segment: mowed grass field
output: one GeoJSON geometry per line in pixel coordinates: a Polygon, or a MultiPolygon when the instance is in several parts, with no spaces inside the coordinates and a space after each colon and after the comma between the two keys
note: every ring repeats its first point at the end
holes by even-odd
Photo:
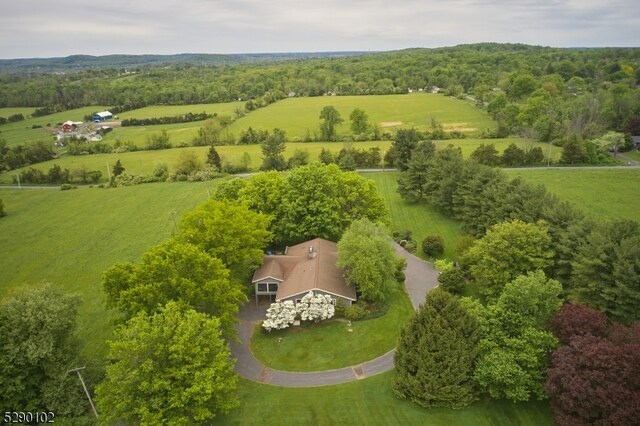
{"type": "Polygon", "coordinates": [[[367,113],[370,124],[379,125],[383,131],[414,127],[421,130],[430,129],[432,117],[444,125],[446,131],[456,129],[471,134],[476,134],[483,130],[495,128],[495,123],[487,114],[469,102],[441,95],[421,93],[419,94],[355,96],[329,96],[305,98],[288,98],[250,113],[230,125],[229,131],[238,135],[241,130],[249,127],[267,129],[278,128],[286,130],[288,137],[303,138],[307,135],[319,134],[320,113],[323,108],[330,105],[336,108],[345,122],[336,128],[339,135],[351,134],[349,116],[354,109],[359,108],[367,113]]]}
{"type": "Polygon", "coordinates": [[[362,176],[373,181],[385,200],[390,212],[392,230],[411,230],[414,238],[418,243],[418,248],[415,254],[424,257],[421,251],[422,240],[428,235],[441,235],[445,241],[445,248],[444,257],[452,260],[457,257],[456,248],[459,239],[462,235],[458,221],[450,218],[429,204],[423,203],[410,203],[401,198],[397,191],[397,179],[400,174],[396,172],[376,172],[372,173],[363,173],[362,176]]]}
{"type": "MultiPolygon", "coordinates": [[[[88,368],[103,364],[106,351],[105,339],[111,334],[110,315],[105,309],[100,280],[103,270],[120,261],[137,261],[146,250],[170,237],[173,230],[172,211],[177,211],[177,218],[207,198],[207,189],[214,189],[217,182],[201,183],[152,184],[112,189],[84,188],[72,191],[3,189],[0,193],[9,216],[0,219],[0,249],[3,254],[0,264],[0,296],[25,283],[49,280],[82,297],[78,323],[78,333],[88,368]]],[[[494,425],[499,424],[544,425],[553,423],[547,403],[514,404],[503,401],[483,400],[463,410],[433,409],[427,410],[409,402],[396,400],[390,388],[393,371],[384,374],[344,385],[317,388],[295,389],[273,387],[241,380],[239,391],[241,406],[228,415],[216,419],[216,423],[229,424],[374,424],[494,425]]],[[[450,228],[452,235],[446,241],[455,240],[455,223],[423,206],[410,207],[411,213],[405,215],[402,210],[409,208],[392,193],[395,173],[375,173],[364,175],[378,183],[392,210],[393,221],[403,226],[417,226],[439,234],[450,228]]]]}
{"type": "Polygon", "coordinates": [[[215,419],[215,424],[228,425],[351,425],[355,426],[396,425],[463,426],[499,426],[503,425],[542,426],[553,424],[553,417],[546,401],[536,401],[515,404],[508,401],[499,401],[484,399],[460,410],[441,408],[426,409],[409,401],[397,399],[393,394],[391,384],[394,375],[393,371],[365,379],[340,385],[310,388],[284,388],[240,380],[239,386],[240,406],[227,415],[215,419]]]}
{"type": "Polygon", "coordinates": [[[7,118],[7,119],[11,116],[17,114],[22,114],[26,119],[34,112],[36,108],[30,107],[11,107],[9,108],[0,108],[0,117],[7,118]]]}
{"type": "Polygon", "coordinates": [[[82,297],[78,320],[78,334],[83,347],[83,353],[93,362],[101,362],[106,352],[105,340],[110,334],[109,313],[105,310],[101,281],[103,271],[117,262],[126,261],[137,261],[146,250],[170,237],[174,229],[171,212],[176,212],[177,221],[185,211],[190,210],[207,198],[207,188],[216,186],[217,182],[197,183],[152,184],[112,189],[86,188],[69,191],[51,189],[23,190],[4,189],[0,191],[8,215],[0,220],[0,297],[16,286],[46,280],[82,297]]]}
{"type": "Polygon", "coordinates": [[[618,169],[575,169],[571,168],[540,170],[506,170],[509,176],[520,176],[532,183],[544,184],[547,190],[558,195],[563,199],[570,201],[578,208],[594,217],[604,219],[625,218],[635,220],[640,220],[640,168],[628,168],[622,167],[618,169]]]}

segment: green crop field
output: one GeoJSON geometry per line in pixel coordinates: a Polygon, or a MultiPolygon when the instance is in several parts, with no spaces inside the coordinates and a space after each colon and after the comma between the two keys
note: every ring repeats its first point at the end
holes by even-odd
{"type": "Polygon", "coordinates": [[[302,138],[309,134],[319,133],[319,116],[323,107],[332,105],[339,111],[345,122],[336,129],[339,134],[351,134],[349,116],[353,109],[360,108],[368,114],[370,124],[379,124],[382,130],[414,127],[422,130],[430,128],[432,117],[442,123],[446,130],[459,130],[472,133],[495,128],[495,123],[487,114],[469,102],[439,95],[424,94],[371,96],[329,96],[305,98],[289,98],[252,112],[229,126],[229,130],[237,135],[240,131],[249,127],[267,129],[279,128],[285,130],[290,138],[302,138]]]}
{"type": "Polygon", "coordinates": [[[602,218],[626,218],[636,220],[640,219],[640,212],[638,200],[640,200],[640,168],[626,168],[622,167],[618,169],[575,169],[571,168],[540,170],[507,170],[510,176],[521,176],[529,182],[544,184],[548,190],[567,200],[572,202],[583,211],[595,217],[602,218]]]}
{"type": "Polygon", "coordinates": [[[462,409],[454,410],[443,408],[426,409],[409,401],[397,399],[392,392],[391,383],[394,373],[388,372],[362,380],[341,385],[311,388],[285,388],[255,383],[241,379],[239,387],[240,406],[227,415],[216,419],[215,424],[232,425],[333,425],[337,424],[358,425],[418,425],[447,426],[452,425],[469,426],[522,425],[541,426],[554,424],[552,414],[546,401],[535,401],[517,404],[506,401],[499,401],[484,399],[462,409]]]}
{"type": "Polygon", "coordinates": [[[423,256],[421,252],[421,243],[426,235],[441,235],[445,241],[445,258],[456,259],[456,245],[461,234],[459,222],[446,216],[429,204],[410,203],[402,199],[397,192],[397,179],[400,173],[390,172],[362,173],[365,178],[371,179],[375,184],[385,200],[390,211],[392,230],[412,230],[414,239],[420,244],[415,255],[423,256]]]}
{"type": "Polygon", "coordinates": [[[47,280],[83,297],[78,320],[78,334],[83,346],[83,353],[93,360],[102,360],[106,350],[104,342],[110,331],[109,316],[105,309],[103,293],[100,286],[101,276],[104,270],[119,261],[137,261],[146,250],[170,237],[174,228],[171,212],[176,212],[176,219],[207,198],[207,188],[216,186],[216,182],[199,183],[152,184],[112,189],[86,188],[68,191],[50,189],[32,190],[2,189],[0,195],[8,215],[0,220],[0,297],[15,286],[47,280]]]}

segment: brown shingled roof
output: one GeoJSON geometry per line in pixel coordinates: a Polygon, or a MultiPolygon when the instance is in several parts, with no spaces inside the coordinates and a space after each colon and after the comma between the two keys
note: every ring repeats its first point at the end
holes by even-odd
{"type": "Polygon", "coordinates": [[[255,273],[252,282],[256,282],[269,277],[276,279],[281,282],[275,300],[280,300],[301,294],[305,294],[311,290],[319,290],[355,301],[356,297],[355,288],[347,285],[341,270],[336,267],[337,257],[337,244],[321,238],[317,238],[288,248],[285,255],[271,255],[265,256],[263,265],[255,273]]]}

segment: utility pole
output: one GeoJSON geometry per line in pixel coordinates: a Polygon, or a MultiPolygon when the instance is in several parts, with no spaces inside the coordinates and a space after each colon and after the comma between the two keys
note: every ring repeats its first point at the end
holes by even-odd
{"type": "Polygon", "coordinates": [[[84,369],[87,367],[85,366],[73,369],[68,370],[67,373],[74,371],[76,371],[81,382],[88,399],[89,399],[90,404],[93,411],[97,419],[98,415],[98,414],[84,381],[81,375],[80,370],[84,369]]]}
{"type": "Polygon", "coordinates": [[[110,169],[108,163],[108,162],[105,163],[106,165],[108,176],[109,181],[111,181],[111,176],[110,169]]]}

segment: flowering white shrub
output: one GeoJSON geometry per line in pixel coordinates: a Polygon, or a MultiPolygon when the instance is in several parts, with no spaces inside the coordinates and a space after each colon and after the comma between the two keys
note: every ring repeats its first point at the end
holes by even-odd
{"type": "Polygon", "coordinates": [[[284,329],[290,326],[294,321],[297,314],[295,305],[293,301],[285,301],[283,302],[276,302],[271,304],[267,311],[266,315],[267,319],[263,321],[262,327],[271,332],[272,329],[284,329]]]}
{"type": "Polygon", "coordinates": [[[296,308],[302,320],[307,321],[312,321],[319,322],[317,321],[328,319],[334,316],[335,310],[331,297],[327,295],[318,294],[316,295],[311,291],[302,298],[301,302],[297,304],[296,308]]]}

